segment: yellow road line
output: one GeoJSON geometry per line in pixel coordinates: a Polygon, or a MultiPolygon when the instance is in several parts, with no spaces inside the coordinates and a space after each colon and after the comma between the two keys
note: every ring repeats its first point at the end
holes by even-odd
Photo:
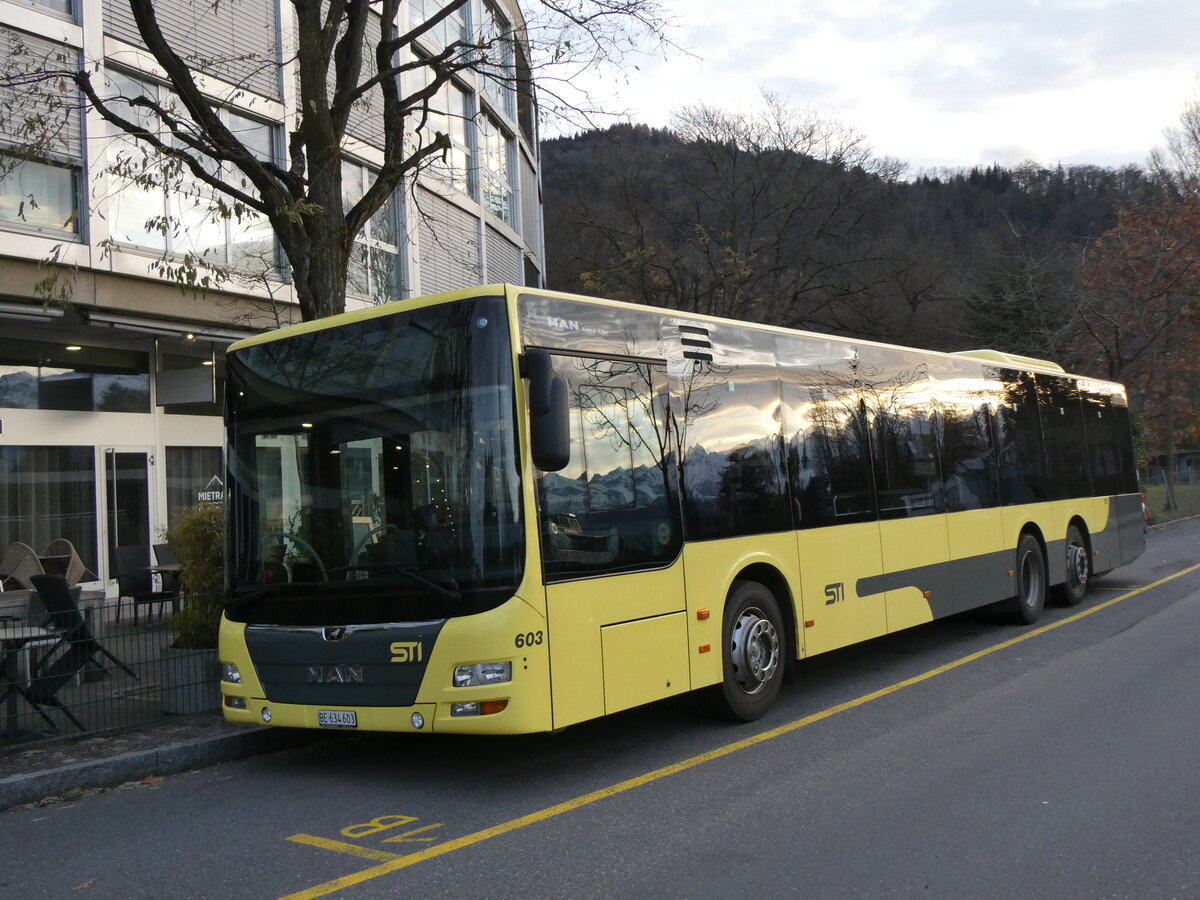
{"type": "Polygon", "coordinates": [[[456,839],[450,840],[411,854],[393,858],[376,866],[285,896],[279,900],[311,900],[482,842],[558,816],[585,806],[791,733],[802,728],[879,699],[1087,617],[1154,588],[1200,569],[1197,564],[1052,623],[1032,630],[904,680],[775,728],[725,745],[670,765],[456,839]]]}
{"type": "Polygon", "coordinates": [[[395,860],[401,858],[398,854],[362,847],[358,845],[301,833],[290,836],[287,840],[320,848],[376,861],[382,861],[395,860]]]}

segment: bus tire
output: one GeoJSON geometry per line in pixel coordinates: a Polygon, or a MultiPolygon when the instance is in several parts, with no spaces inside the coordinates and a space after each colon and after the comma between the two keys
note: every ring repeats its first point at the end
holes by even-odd
{"type": "Polygon", "coordinates": [[[1085,597],[1091,572],[1090,557],[1087,544],[1079,528],[1074,525],[1070,525],[1067,532],[1065,553],[1066,573],[1065,581],[1054,589],[1055,600],[1062,606],[1070,607],[1078,605],[1085,597]]]}
{"type": "Polygon", "coordinates": [[[1046,561],[1039,540],[1030,533],[1024,533],[1018,543],[1014,573],[1016,594],[1010,601],[1010,611],[1018,623],[1033,624],[1039,619],[1045,606],[1047,583],[1046,561]]]}
{"type": "Polygon", "coordinates": [[[778,695],[783,681],[787,641],[777,600],[770,590],[756,581],[736,581],[725,604],[722,638],[723,681],[712,690],[718,712],[733,720],[748,722],[760,718],[770,707],[778,695]]]}

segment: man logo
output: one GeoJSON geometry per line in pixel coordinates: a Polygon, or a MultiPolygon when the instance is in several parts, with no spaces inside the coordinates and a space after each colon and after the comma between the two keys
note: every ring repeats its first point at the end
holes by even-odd
{"type": "Polygon", "coordinates": [[[363,666],[337,665],[323,666],[319,665],[307,666],[306,677],[306,683],[335,684],[344,684],[363,683],[363,666]]]}
{"type": "Polygon", "coordinates": [[[412,642],[395,642],[391,644],[390,651],[392,655],[391,663],[404,663],[421,662],[423,657],[423,650],[422,643],[418,641],[412,642]]]}
{"type": "Polygon", "coordinates": [[[344,638],[347,633],[347,627],[325,627],[322,632],[324,641],[338,641],[344,638]]]}

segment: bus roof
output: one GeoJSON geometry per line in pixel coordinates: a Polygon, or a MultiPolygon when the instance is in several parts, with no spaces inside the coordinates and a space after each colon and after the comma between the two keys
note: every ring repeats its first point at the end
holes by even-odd
{"type": "Polygon", "coordinates": [[[974,360],[1015,369],[1039,371],[1049,374],[1066,374],[1064,368],[1053,361],[991,349],[980,349],[950,352],[924,349],[866,339],[827,334],[648,305],[511,284],[497,283],[477,286],[367,307],[312,321],[284,327],[249,337],[235,343],[227,349],[232,352],[254,345],[361,321],[401,311],[481,296],[500,296],[511,298],[519,294],[529,294],[590,304],[633,309],[672,317],[743,326],[784,333],[806,335],[851,343],[911,350],[941,356],[974,360]]]}

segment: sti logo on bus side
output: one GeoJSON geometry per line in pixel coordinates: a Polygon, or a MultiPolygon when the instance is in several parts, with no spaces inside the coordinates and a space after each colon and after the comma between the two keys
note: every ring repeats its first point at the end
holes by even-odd
{"type": "Polygon", "coordinates": [[[421,642],[417,641],[411,642],[395,642],[391,644],[390,651],[392,655],[391,663],[406,663],[421,662],[423,657],[423,647],[421,642]]]}

